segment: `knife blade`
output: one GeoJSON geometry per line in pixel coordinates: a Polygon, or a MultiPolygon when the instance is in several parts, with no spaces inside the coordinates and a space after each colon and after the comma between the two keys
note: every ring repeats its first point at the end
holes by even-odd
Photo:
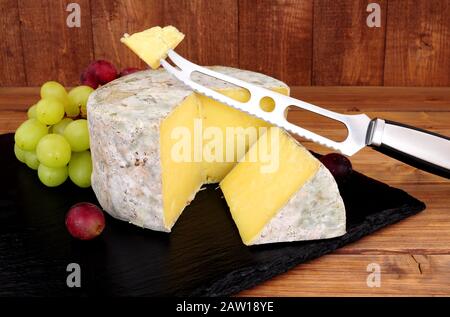
{"type": "Polygon", "coordinates": [[[195,64],[182,57],[173,50],[169,50],[168,56],[175,66],[173,66],[163,58],[160,63],[168,72],[188,86],[194,91],[239,110],[247,113],[304,138],[349,156],[353,155],[365,147],[370,146],[378,151],[411,165],[446,178],[450,178],[450,138],[403,124],[377,118],[371,120],[366,114],[348,115],[340,114],[306,102],[278,93],[195,64]],[[344,141],[338,142],[325,137],[290,122],[286,119],[286,110],[294,107],[298,107],[343,123],[348,131],[347,137],[344,141]],[[193,78],[193,73],[199,73],[223,81],[232,85],[247,89],[250,93],[250,99],[245,102],[238,101],[197,83],[193,78]],[[260,100],[269,97],[274,101],[275,108],[268,112],[260,106],[260,100]]]}

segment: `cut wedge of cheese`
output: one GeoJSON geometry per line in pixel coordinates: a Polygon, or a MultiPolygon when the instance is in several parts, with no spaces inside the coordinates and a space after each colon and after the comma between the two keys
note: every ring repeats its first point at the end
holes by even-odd
{"type": "Polygon", "coordinates": [[[141,32],[135,33],[131,35],[125,34],[120,40],[126,45],[143,60],[154,69],[158,68],[160,65],[160,59],[165,59],[169,49],[173,49],[184,39],[184,35],[172,26],[167,26],[163,28],[156,26],[141,32]]]}
{"type": "Polygon", "coordinates": [[[330,172],[310,153],[286,132],[273,126],[252,146],[242,159],[226,176],[220,184],[223,193],[244,243],[250,245],[279,242],[322,239],[336,237],[345,234],[346,226],[345,208],[336,183],[330,172]]]}
{"type": "MultiPolygon", "coordinates": [[[[169,232],[185,207],[189,204],[203,184],[219,182],[224,178],[262,133],[258,128],[269,127],[266,122],[202,96],[195,94],[186,86],[175,79],[162,69],[134,73],[116,80],[98,89],[91,94],[87,106],[92,158],[93,163],[92,186],[101,205],[112,216],[146,228],[169,232]],[[199,134],[204,140],[200,158],[196,158],[194,151],[180,151],[184,147],[194,149],[199,134]],[[222,135],[222,150],[216,146],[210,148],[211,135],[217,133],[222,135]],[[214,159],[225,148],[231,149],[230,159],[214,159]],[[227,130],[237,131],[234,138],[226,138],[227,130]],[[257,134],[249,138],[250,132],[256,130],[257,134]],[[186,161],[180,153],[188,156],[186,161]]],[[[270,77],[253,72],[224,67],[212,67],[217,71],[285,94],[289,94],[289,88],[283,83],[270,77]]],[[[200,83],[238,100],[245,98],[245,90],[215,80],[202,78],[193,78],[200,83]]]]}
{"type": "MultiPolygon", "coordinates": [[[[328,170],[304,148],[285,132],[249,115],[195,93],[162,70],[135,73],[112,82],[98,89],[90,96],[87,107],[93,167],[92,186],[101,205],[112,216],[145,228],[169,232],[183,210],[193,199],[203,184],[219,182],[244,243],[248,245],[335,237],[345,233],[345,209],[336,184],[328,170]]],[[[168,50],[175,47],[185,37],[175,27],[156,27],[131,35],[127,34],[120,40],[154,69],[160,67],[160,59],[165,58],[168,50]]],[[[290,90],[284,83],[262,74],[225,67],[212,67],[219,72],[288,95],[290,90]]],[[[194,81],[244,103],[250,97],[248,91],[212,78],[199,77],[194,72],[194,81]]],[[[262,109],[269,111],[275,106],[267,100],[261,100],[262,109]]]]}

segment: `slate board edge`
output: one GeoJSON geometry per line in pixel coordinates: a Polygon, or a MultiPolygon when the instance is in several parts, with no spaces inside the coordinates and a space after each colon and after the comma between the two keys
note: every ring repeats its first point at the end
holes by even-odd
{"type": "Polygon", "coordinates": [[[402,190],[392,187],[407,196],[408,196],[415,205],[405,205],[400,208],[386,210],[377,214],[367,217],[364,222],[345,235],[341,237],[323,241],[325,245],[332,241],[334,242],[332,246],[314,253],[306,254],[298,254],[298,256],[287,256],[281,257],[279,262],[275,263],[268,267],[260,266],[254,266],[234,271],[206,287],[199,288],[188,296],[212,297],[231,296],[243,290],[249,289],[278,275],[286,272],[298,265],[330,253],[342,247],[376,231],[382,228],[400,221],[418,213],[424,210],[426,207],[425,203],[411,196],[402,190]],[[379,223],[376,220],[381,217],[386,217],[383,222],[379,223]],[[284,265],[279,265],[280,261],[284,265]]]}

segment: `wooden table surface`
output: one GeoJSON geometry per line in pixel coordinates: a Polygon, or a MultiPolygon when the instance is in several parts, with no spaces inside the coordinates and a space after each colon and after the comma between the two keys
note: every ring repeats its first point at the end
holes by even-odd
{"type": "MultiPolygon", "coordinates": [[[[355,169],[369,176],[404,190],[426,203],[427,208],[424,212],[381,230],[341,249],[334,253],[298,266],[290,271],[253,288],[239,294],[243,296],[325,296],[415,295],[419,296],[436,295],[450,295],[450,181],[415,169],[369,149],[364,149],[351,158],[355,169]],[[377,263],[381,270],[381,287],[367,287],[367,268],[370,263],[377,263]]],[[[336,111],[353,114],[363,112],[372,117],[378,117],[400,122],[450,136],[450,88],[401,88],[379,87],[292,87],[293,96],[336,111]]],[[[38,88],[0,88],[0,133],[13,132],[26,117],[26,109],[38,100],[38,88]]],[[[290,120],[330,137],[342,138],[346,135],[339,126],[322,118],[318,118],[308,113],[293,110],[290,114],[290,120]]],[[[310,149],[327,154],[328,150],[309,142],[302,143],[310,149]]]]}

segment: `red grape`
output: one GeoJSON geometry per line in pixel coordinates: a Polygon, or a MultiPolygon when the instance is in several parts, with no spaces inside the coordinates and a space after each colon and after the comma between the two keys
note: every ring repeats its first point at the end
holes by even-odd
{"type": "Polygon", "coordinates": [[[84,202],[73,205],[70,209],[66,216],[65,221],[66,228],[73,237],[82,240],[90,240],[100,235],[103,230],[105,226],[105,220],[104,215],[102,210],[95,205],[87,202],[84,202]]]}
{"type": "Polygon", "coordinates": [[[107,61],[103,60],[96,60],[91,63],[83,72],[81,75],[81,82],[83,85],[87,85],[95,89],[100,85],[103,85],[117,78],[118,77],[118,73],[114,65],[107,61]]]}
{"type": "Polygon", "coordinates": [[[87,71],[92,73],[94,74],[97,81],[100,85],[103,85],[117,78],[118,77],[118,73],[114,65],[107,61],[103,60],[97,60],[93,62],[88,66],[87,71]]]}
{"type": "Polygon", "coordinates": [[[337,182],[343,183],[348,179],[352,172],[352,165],[349,159],[341,154],[335,153],[331,153],[321,157],[320,160],[328,169],[331,173],[337,182]]]}
{"type": "Polygon", "coordinates": [[[80,80],[82,85],[84,85],[92,87],[94,89],[96,89],[99,85],[94,73],[89,71],[86,69],[81,75],[80,80]]]}

